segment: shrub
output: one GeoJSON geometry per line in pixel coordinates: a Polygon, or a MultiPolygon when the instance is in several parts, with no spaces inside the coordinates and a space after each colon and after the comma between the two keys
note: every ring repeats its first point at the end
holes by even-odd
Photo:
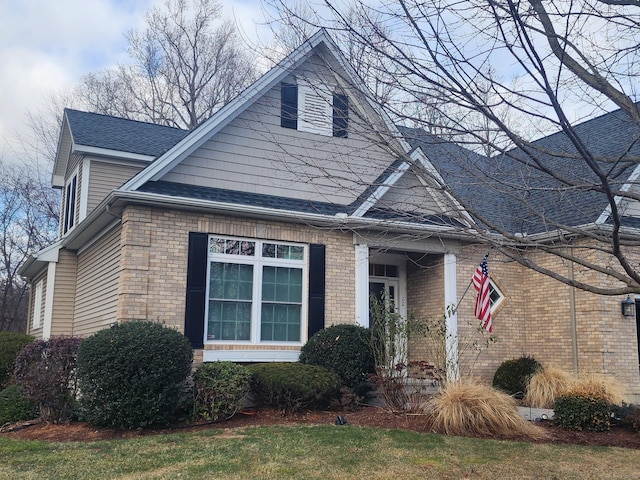
{"type": "Polygon", "coordinates": [[[526,392],[529,381],[532,375],[543,367],[531,356],[524,356],[517,359],[508,360],[502,363],[494,374],[493,383],[493,387],[503,391],[508,394],[518,398],[522,398],[526,392]]]}
{"type": "Polygon", "coordinates": [[[170,423],[178,416],[183,385],[190,373],[193,353],[189,342],[181,333],[157,323],[141,321],[116,324],[87,338],[81,346],[78,357],[78,377],[82,410],[88,421],[94,425],[130,429],[170,423]]]}
{"type": "Polygon", "coordinates": [[[486,385],[466,384],[449,382],[429,401],[428,406],[433,416],[433,427],[436,431],[450,435],[482,435],[512,437],[525,437],[537,439],[545,437],[544,430],[530,423],[518,413],[516,401],[510,396],[486,385]]]}
{"type": "Polygon", "coordinates": [[[640,432],[640,408],[634,405],[623,402],[621,405],[611,405],[611,413],[610,417],[612,425],[617,425],[635,432],[640,432]]]}
{"type": "Polygon", "coordinates": [[[557,398],[554,407],[554,417],[553,421],[556,426],[567,429],[579,431],[589,431],[600,432],[610,430],[610,408],[608,403],[603,399],[593,395],[587,394],[564,394],[557,398]]]}
{"type": "Polygon", "coordinates": [[[214,422],[218,420],[231,418],[237,411],[250,388],[251,373],[246,367],[230,362],[214,362],[202,364],[193,375],[194,387],[194,418],[214,422]]]}
{"type": "Polygon", "coordinates": [[[276,363],[253,364],[249,368],[252,374],[251,390],[256,401],[260,404],[282,409],[291,412],[299,411],[306,408],[317,408],[326,406],[339,395],[341,381],[337,375],[320,366],[297,363],[276,363]]]}
{"type": "Polygon", "coordinates": [[[370,334],[367,328],[356,325],[335,325],[319,331],[309,339],[307,343],[302,347],[299,361],[304,364],[319,365],[338,375],[345,386],[349,388],[358,396],[365,396],[372,388],[369,382],[369,375],[375,371],[373,353],[369,341],[370,334]]]}
{"type": "Polygon", "coordinates": [[[10,332],[0,332],[0,388],[7,386],[11,381],[13,373],[15,361],[18,354],[23,347],[35,339],[29,335],[10,332]]]}
{"type": "Polygon", "coordinates": [[[76,374],[76,364],[78,352],[82,339],[71,337],[53,337],[48,340],[38,340],[28,344],[21,350],[16,359],[14,373],[15,381],[21,388],[24,394],[39,405],[40,412],[44,420],[54,423],[68,422],[73,417],[77,391],[76,374]]]}
{"type": "Polygon", "coordinates": [[[562,370],[555,368],[548,368],[543,370],[541,369],[533,374],[528,385],[525,396],[523,400],[524,404],[534,408],[553,408],[556,398],[568,390],[572,382],[572,378],[570,374],[562,370]]]}
{"type": "Polygon", "coordinates": [[[14,384],[0,391],[0,425],[26,420],[30,420],[39,417],[39,412],[38,405],[23,394],[19,386],[14,384]]]}

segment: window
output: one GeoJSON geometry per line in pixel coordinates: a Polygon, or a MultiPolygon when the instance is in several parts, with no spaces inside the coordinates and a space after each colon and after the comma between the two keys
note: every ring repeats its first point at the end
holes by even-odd
{"type": "Polygon", "coordinates": [[[302,342],[304,312],[306,308],[306,286],[303,280],[307,276],[306,247],[302,245],[259,240],[209,236],[208,273],[205,337],[208,342],[224,341],[257,343],[262,342],[302,342]]]}
{"type": "Polygon", "coordinates": [[[322,135],[346,138],[348,134],[348,118],[349,104],[347,95],[336,93],[332,93],[325,87],[303,82],[297,84],[281,82],[281,127],[290,128],[322,135]]]}
{"type": "Polygon", "coordinates": [[[40,279],[35,286],[34,297],[34,301],[32,315],[32,328],[36,329],[40,328],[41,324],[41,320],[43,305],[43,279],[40,279]]]}
{"type": "Polygon", "coordinates": [[[63,233],[65,234],[74,227],[75,223],[76,197],[77,197],[77,170],[65,185],[64,204],[63,233]]]}
{"type": "Polygon", "coordinates": [[[505,297],[501,291],[494,282],[493,280],[490,280],[490,294],[491,310],[493,314],[496,310],[502,303],[505,299],[505,297]]]}

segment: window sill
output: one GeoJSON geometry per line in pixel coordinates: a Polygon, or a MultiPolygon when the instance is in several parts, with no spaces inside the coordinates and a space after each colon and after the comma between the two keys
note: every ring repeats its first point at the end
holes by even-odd
{"type": "Polygon", "coordinates": [[[203,362],[223,361],[242,362],[297,362],[299,357],[299,350],[203,350],[203,362]]]}

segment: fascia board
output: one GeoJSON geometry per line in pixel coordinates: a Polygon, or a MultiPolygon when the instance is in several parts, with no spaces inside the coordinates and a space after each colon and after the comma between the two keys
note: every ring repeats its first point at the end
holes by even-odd
{"type": "MultiPolygon", "coordinates": [[[[443,185],[446,185],[444,179],[420,147],[418,147],[411,153],[411,158],[414,162],[418,163],[434,178],[443,185]]],[[[474,221],[471,215],[467,211],[451,193],[445,190],[443,192],[452,203],[457,210],[465,219],[467,226],[473,225],[474,221]]],[[[426,180],[417,175],[421,182],[427,187],[426,180]]],[[[444,210],[445,206],[441,204],[439,199],[435,198],[436,201],[444,210]]]]}
{"type": "Polygon", "coordinates": [[[403,162],[396,171],[389,176],[385,181],[384,184],[375,189],[373,193],[356,209],[352,215],[354,217],[363,217],[389,190],[404,174],[409,169],[409,162],[403,162]]]}
{"type": "Polygon", "coordinates": [[[68,137],[68,143],[72,148],[73,142],[73,138],[67,117],[66,109],[63,114],[63,119],[56,150],[56,154],[52,171],[51,183],[54,188],[64,188],[64,179],[66,168],[71,151],[71,147],[68,152],[61,152],[65,138],[68,137]]]}
{"type": "Polygon", "coordinates": [[[72,151],[75,153],[91,155],[99,157],[107,157],[128,160],[139,161],[148,163],[154,160],[155,157],[148,155],[138,154],[117,150],[107,149],[98,147],[79,145],[74,144],[72,151]]]}
{"type": "MultiPolygon", "coordinates": [[[[640,176],[640,165],[637,165],[621,189],[624,192],[628,192],[634,184],[637,184],[638,179],[640,176]]],[[[607,205],[606,207],[595,222],[596,225],[604,224],[611,214],[611,206],[607,205]]],[[[616,205],[619,206],[621,201],[622,201],[623,197],[619,196],[615,196],[614,200],[616,205]]]]}
{"type": "Polygon", "coordinates": [[[326,32],[321,30],[290,55],[251,85],[234,100],[224,106],[205,122],[137,175],[123,185],[122,190],[129,191],[136,190],[148,181],[159,180],[177,164],[193,152],[255,102],[256,99],[263,95],[286,76],[309,55],[314,48],[327,38],[326,32]]]}

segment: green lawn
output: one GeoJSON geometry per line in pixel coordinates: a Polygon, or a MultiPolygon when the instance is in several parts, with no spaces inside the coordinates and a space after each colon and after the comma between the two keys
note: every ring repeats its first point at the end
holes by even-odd
{"type": "Polygon", "coordinates": [[[563,446],[473,439],[402,431],[350,426],[270,426],[231,430],[214,429],[195,433],[179,433],[109,441],[52,443],[37,441],[20,441],[0,436],[0,479],[6,479],[198,479],[359,479],[515,479],[640,479],[640,451],[620,448],[563,446]]]}

